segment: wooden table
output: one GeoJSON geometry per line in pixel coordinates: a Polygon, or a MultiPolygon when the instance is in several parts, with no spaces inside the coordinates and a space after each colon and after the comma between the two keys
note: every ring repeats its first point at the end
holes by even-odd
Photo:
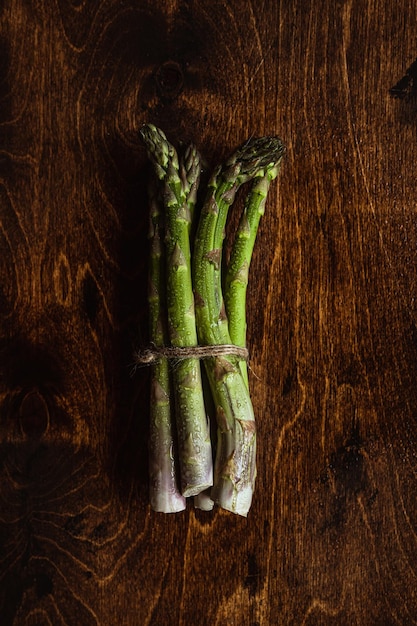
{"type": "Polygon", "coordinates": [[[417,55],[415,32],[417,4],[404,0],[258,0],[140,0],[42,1],[5,0],[0,7],[0,241],[1,363],[0,386],[0,622],[2,626],[225,626],[382,626],[417,624],[416,509],[417,437],[417,296],[416,103],[412,73],[405,75],[417,55]],[[211,166],[251,135],[279,134],[288,147],[279,182],[274,184],[256,244],[249,289],[250,385],[258,423],[258,480],[253,506],[246,519],[220,510],[164,515],[149,510],[147,468],[148,374],[145,367],[132,373],[133,353],[147,338],[146,284],[147,250],[146,156],[137,131],[145,121],[160,125],[174,143],[195,141],[211,166]],[[389,89],[405,76],[399,87],[403,99],[391,97],[389,89]]]}

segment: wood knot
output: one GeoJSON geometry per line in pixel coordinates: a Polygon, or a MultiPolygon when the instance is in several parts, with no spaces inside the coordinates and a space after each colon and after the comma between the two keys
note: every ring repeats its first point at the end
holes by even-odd
{"type": "Polygon", "coordinates": [[[18,412],[20,425],[22,432],[28,437],[33,437],[38,438],[42,437],[45,432],[48,428],[49,422],[49,410],[43,395],[36,390],[31,390],[22,398],[18,412]]]}
{"type": "Polygon", "coordinates": [[[167,61],[158,68],[155,74],[155,80],[159,94],[162,98],[170,100],[175,99],[180,94],[184,84],[184,78],[182,68],[177,62],[171,61],[167,61]]]}

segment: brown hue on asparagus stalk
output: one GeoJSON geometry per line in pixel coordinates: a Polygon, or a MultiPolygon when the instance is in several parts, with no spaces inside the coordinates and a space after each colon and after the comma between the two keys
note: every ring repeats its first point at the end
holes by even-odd
{"type": "MultiPolygon", "coordinates": [[[[234,153],[224,166],[217,168],[209,183],[209,191],[203,207],[197,232],[193,260],[193,273],[195,294],[197,326],[200,343],[211,344],[231,344],[223,298],[221,280],[222,246],[227,213],[240,186],[256,177],[264,177],[282,156],[283,148],[281,140],[273,138],[252,139],[234,153]]],[[[246,516],[251,504],[256,474],[256,429],[253,409],[246,381],[236,357],[224,356],[208,359],[205,364],[216,409],[218,436],[212,497],[216,503],[228,510],[246,516]]]]}
{"type": "MultiPolygon", "coordinates": [[[[151,394],[150,413],[149,458],[150,502],[153,510],[166,513],[178,512],[186,508],[185,498],[181,495],[178,488],[175,433],[173,421],[175,417],[171,391],[169,366],[167,358],[158,358],[151,366],[151,394]]],[[[150,340],[156,346],[165,346],[168,340],[168,333],[166,316],[165,269],[165,259],[163,254],[162,229],[162,204],[156,179],[151,177],[149,187],[150,215],[150,259],[148,295],[150,318],[150,340]]]]}

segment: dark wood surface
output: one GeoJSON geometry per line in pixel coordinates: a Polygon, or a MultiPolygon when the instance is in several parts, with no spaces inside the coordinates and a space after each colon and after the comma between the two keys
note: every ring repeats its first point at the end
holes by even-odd
{"type": "Polygon", "coordinates": [[[417,623],[417,507],[416,503],[417,441],[417,299],[416,102],[411,75],[405,82],[410,93],[403,100],[390,97],[389,89],[403,77],[417,55],[415,36],[417,4],[404,0],[263,0],[163,1],[137,0],[4,0],[0,6],[0,276],[1,330],[0,359],[0,622],[2,626],[140,626],[407,625],[417,623]],[[253,506],[247,520],[219,510],[166,516],[149,511],[147,488],[148,375],[145,368],[132,373],[132,351],[146,341],[146,159],[137,131],[145,121],[159,124],[174,142],[194,140],[212,165],[250,135],[279,134],[289,147],[280,180],[274,185],[258,238],[251,272],[248,338],[251,355],[251,389],[258,422],[258,480],[253,506]]]}

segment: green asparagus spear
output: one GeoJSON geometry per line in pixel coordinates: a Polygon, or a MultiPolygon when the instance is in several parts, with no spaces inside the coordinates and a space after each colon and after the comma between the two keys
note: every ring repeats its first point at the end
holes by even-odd
{"type": "MultiPolygon", "coordinates": [[[[153,510],[166,513],[182,511],[186,508],[185,499],[179,492],[176,474],[174,426],[172,422],[175,418],[170,383],[169,365],[166,358],[162,358],[155,361],[151,366],[151,393],[149,447],[150,501],[153,510]]],[[[149,235],[150,239],[150,259],[148,297],[150,316],[150,340],[156,346],[165,346],[168,339],[167,326],[165,315],[166,311],[165,276],[165,260],[162,252],[163,248],[161,240],[161,204],[155,178],[151,177],[149,187],[150,221],[149,235]]]]}
{"type": "MultiPolygon", "coordinates": [[[[282,153],[282,143],[276,138],[251,139],[235,152],[225,165],[217,168],[209,183],[209,191],[203,207],[197,231],[193,259],[193,272],[198,336],[200,343],[211,345],[231,343],[222,293],[221,279],[222,245],[227,214],[239,187],[246,182],[258,176],[262,177],[277,162],[277,153],[282,153]]],[[[245,516],[250,508],[256,474],[256,430],[253,409],[247,385],[236,357],[225,355],[204,360],[216,409],[216,416],[218,427],[218,436],[212,495],[214,501],[224,508],[245,516]]]]}
{"type": "MultiPolygon", "coordinates": [[[[182,347],[197,346],[197,341],[191,273],[190,243],[189,238],[191,215],[200,173],[200,164],[198,152],[192,147],[187,150],[181,170],[176,151],[159,129],[152,125],[147,125],[140,131],[157,175],[164,185],[164,200],[166,215],[165,245],[167,260],[167,303],[169,334],[172,346],[182,347]]],[[[173,378],[176,397],[176,405],[179,457],[181,480],[181,491],[184,496],[196,495],[212,485],[213,478],[211,445],[209,427],[206,415],[202,389],[200,362],[194,358],[185,358],[178,361],[173,369],[173,378]]]]}
{"type": "MultiPolygon", "coordinates": [[[[256,177],[246,200],[244,210],[239,223],[227,268],[225,281],[224,296],[229,331],[232,344],[246,348],[246,295],[249,270],[255,241],[260,219],[264,213],[266,200],[271,181],[275,179],[279,173],[282,157],[285,151],[283,143],[280,150],[278,144],[274,152],[274,160],[269,168],[265,168],[265,175],[256,177]]],[[[240,366],[243,375],[247,383],[247,367],[245,361],[241,361],[240,366]]]]}

